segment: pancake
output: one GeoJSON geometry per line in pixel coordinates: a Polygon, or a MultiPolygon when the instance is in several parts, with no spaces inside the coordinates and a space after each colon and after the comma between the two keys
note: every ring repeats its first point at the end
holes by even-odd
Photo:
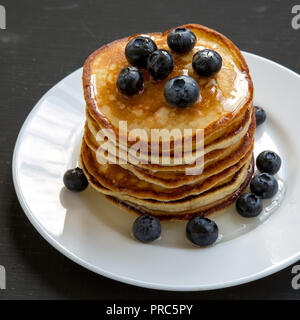
{"type": "Polygon", "coordinates": [[[162,201],[139,199],[126,195],[115,195],[110,191],[103,192],[103,187],[97,182],[92,180],[94,178],[88,175],[89,180],[93,187],[99,191],[113,198],[117,199],[121,202],[127,203],[141,211],[146,211],[147,213],[163,215],[185,215],[203,210],[211,209],[216,205],[228,200],[245,188],[244,184],[249,182],[249,176],[251,177],[253,173],[253,157],[252,154],[244,166],[228,179],[207,191],[197,195],[191,196],[175,201],[166,202],[162,201]]]}
{"type": "MultiPolygon", "coordinates": [[[[181,161],[182,165],[176,165],[176,160],[172,158],[172,154],[170,154],[170,159],[168,158],[163,161],[162,156],[156,157],[152,155],[142,156],[140,153],[138,157],[136,154],[130,152],[130,149],[125,151],[108,140],[104,142],[108,147],[108,153],[107,158],[112,162],[115,160],[115,155],[122,160],[123,164],[128,158],[128,162],[133,164],[138,167],[146,169],[161,171],[175,170],[184,171],[188,167],[194,167],[196,164],[184,164],[184,159],[181,158],[177,161],[181,161]],[[158,162],[156,164],[151,162],[152,159],[158,162]],[[170,160],[168,165],[166,160],[170,160]]],[[[200,157],[215,150],[228,148],[239,142],[244,136],[248,130],[253,120],[253,105],[246,111],[245,115],[240,122],[239,122],[230,128],[232,129],[222,136],[204,146],[203,153],[200,153],[200,157]]],[[[92,119],[87,118],[87,124],[88,128],[85,133],[86,142],[95,150],[102,146],[97,141],[97,135],[100,129],[92,119]]],[[[191,156],[193,159],[197,159],[197,154],[195,150],[191,156]]]]}
{"type": "MultiPolygon", "coordinates": [[[[142,128],[148,131],[152,129],[177,129],[182,130],[186,128],[204,130],[204,136],[208,137],[218,129],[228,127],[233,120],[246,110],[253,97],[253,87],[247,64],[240,52],[231,41],[224,36],[211,29],[198,25],[189,24],[181,27],[187,27],[197,35],[197,42],[193,50],[185,54],[174,54],[174,69],[168,78],[160,81],[153,80],[146,71],[142,71],[144,80],[144,90],[140,93],[129,98],[118,91],[115,84],[120,70],[129,65],[124,54],[125,47],[130,38],[124,38],[113,42],[100,48],[90,55],[84,64],[83,75],[83,82],[84,94],[88,110],[96,120],[99,125],[105,128],[111,129],[118,135],[119,121],[127,121],[128,131],[138,128],[142,128]],[[187,74],[193,77],[199,84],[201,96],[191,107],[182,109],[171,107],[165,100],[163,93],[163,87],[168,79],[183,74],[187,74]],[[191,64],[193,54],[203,48],[209,48],[215,50],[222,56],[223,62],[222,69],[215,76],[205,79],[198,77],[192,69],[191,64]]],[[[159,48],[168,49],[166,39],[170,30],[164,33],[156,33],[148,34],[156,43],[159,48]]],[[[147,141],[141,138],[144,143],[150,143],[149,135],[147,141]]],[[[176,146],[177,141],[172,141],[176,146]]]]}
{"type": "MultiPolygon", "coordinates": [[[[190,168],[195,166],[195,164],[185,165],[163,166],[164,165],[141,163],[142,162],[135,163],[137,159],[132,160],[132,156],[128,155],[128,163],[134,163],[134,167],[137,169],[143,169],[152,172],[150,173],[162,172],[166,172],[164,171],[171,172],[173,171],[178,172],[185,172],[185,168],[190,168]]],[[[223,158],[227,156],[234,151],[241,145],[241,141],[232,144],[228,147],[223,149],[218,149],[205,154],[205,166],[214,163],[214,162],[223,158]]],[[[91,149],[95,152],[97,152],[99,145],[94,136],[89,128],[87,121],[84,130],[84,139],[86,143],[89,147],[91,149]]],[[[114,158],[113,154],[108,152],[109,155],[107,157],[109,161],[113,162],[114,158]]],[[[119,149],[117,147],[116,152],[117,163],[121,163],[119,156],[118,158],[119,153],[119,149]]],[[[123,161],[125,157],[121,159],[123,161]]]]}
{"type": "MultiPolygon", "coordinates": [[[[195,139],[191,142],[193,151],[204,145],[212,144],[219,139],[224,139],[224,137],[229,136],[239,128],[245,126],[245,124],[249,119],[250,114],[252,105],[252,102],[250,102],[247,109],[237,117],[226,127],[216,128],[214,132],[209,136],[204,136],[204,142],[201,140],[196,143],[195,139]]],[[[130,147],[136,143],[136,140],[133,141],[129,140],[129,136],[126,140],[119,139],[118,134],[108,131],[104,133],[106,133],[108,140],[114,145],[127,152],[128,146],[130,147]],[[128,143],[124,145],[124,141],[128,143]]],[[[96,120],[87,108],[86,112],[86,116],[89,126],[96,137],[96,133],[101,137],[106,136],[101,132],[106,129],[106,128],[98,124],[96,120]]],[[[170,147],[171,155],[173,155],[174,151],[180,148],[181,144],[182,143],[178,143],[175,147],[171,142],[170,147]]],[[[150,147],[156,144],[151,140],[151,146],[147,146],[148,154],[153,153],[150,147]]],[[[162,154],[161,141],[159,141],[159,146],[160,156],[162,154]]],[[[137,140],[140,140],[138,136],[137,140]]],[[[188,138],[187,141],[191,141],[188,138]]],[[[172,135],[170,138],[172,139],[172,135]]],[[[140,151],[143,152],[143,150],[140,151]]]]}
{"type": "Polygon", "coordinates": [[[98,163],[95,153],[90,149],[87,146],[83,140],[81,151],[81,160],[84,172],[94,177],[101,185],[115,193],[132,195],[132,196],[143,199],[153,199],[167,201],[180,199],[190,195],[198,194],[207,190],[217,184],[220,179],[225,178],[239,170],[250,157],[252,153],[252,149],[250,149],[244,157],[236,164],[224,170],[220,173],[212,176],[201,183],[189,184],[176,188],[165,188],[158,185],[141,180],[129,171],[116,164],[110,164],[102,165],[98,163]]]}
{"type": "Polygon", "coordinates": [[[250,165],[246,179],[244,181],[236,191],[227,197],[203,207],[192,210],[186,210],[179,212],[168,212],[156,210],[150,210],[146,208],[141,206],[137,206],[127,201],[123,201],[115,197],[109,196],[105,197],[114,204],[123,209],[132,213],[140,215],[145,214],[150,214],[155,216],[161,220],[169,220],[174,219],[179,220],[187,220],[192,218],[196,216],[206,216],[215,212],[220,211],[231,205],[240,195],[245,189],[248,185],[252,177],[254,169],[254,162],[252,158],[252,164],[250,165]]]}
{"type": "MultiPolygon", "coordinates": [[[[157,184],[166,188],[171,188],[178,187],[184,185],[202,181],[212,175],[216,174],[237,163],[241,158],[247,154],[250,149],[252,150],[253,148],[254,141],[253,137],[247,134],[237,148],[227,156],[218,159],[209,165],[205,163],[203,171],[199,174],[188,175],[184,172],[165,171],[163,172],[154,172],[147,170],[138,168],[130,164],[121,165],[123,168],[128,170],[134,174],[139,178],[148,182],[157,184]]],[[[198,169],[194,171],[197,172],[198,169]]]]}
{"type": "Polygon", "coordinates": [[[231,149],[231,151],[228,155],[223,157],[224,153],[226,155],[224,151],[220,153],[220,157],[215,159],[212,163],[206,164],[206,159],[204,158],[205,162],[204,169],[201,174],[195,175],[188,175],[184,172],[181,171],[177,172],[171,171],[155,172],[148,170],[142,169],[134,166],[130,164],[121,165],[121,167],[131,172],[135,175],[140,179],[152,183],[168,188],[172,188],[181,186],[187,184],[203,181],[210,176],[220,172],[233,165],[239,161],[249,150],[253,148],[254,138],[253,136],[255,127],[255,119],[253,114],[252,126],[242,140],[234,150],[231,149]]]}
{"type": "MultiPolygon", "coordinates": [[[[140,69],[144,79],[143,88],[138,94],[127,96],[121,93],[116,86],[116,81],[121,69],[129,66],[124,53],[125,46],[133,37],[120,39],[102,47],[90,55],[84,64],[83,73],[83,86],[86,105],[86,120],[80,154],[80,161],[83,171],[94,190],[103,194],[112,202],[122,208],[138,214],[152,214],[162,219],[166,218],[187,219],[195,215],[206,215],[217,210],[221,210],[232,203],[248,184],[253,173],[253,158],[254,136],[256,125],[253,104],[253,86],[247,65],[241,53],[229,39],[213,30],[199,25],[190,24],[182,26],[192,30],[197,38],[196,45],[190,52],[183,54],[172,52],[174,59],[174,69],[165,80],[154,80],[146,70],[140,69]],[[166,81],[178,75],[189,75],[198,83],[200,92],[198,99],[193,105],[185,108],[172,107],[167,102],[163,94],[166,81]],[[192,68],[192,57],[199,50],[204,48],[213,49],[222,56],[222,67],[219,72],[207,78],[199,77],[192,68]],[[168,131],[164,144],[169,145],[169,150],[164,150],[161,133],[168,131]],[[190,147],[188,153],[180,150],[188,140],[190,147]],[[143,129],[145,134],[134,136],[136,129],[143,129]],[[125,130],[120,128],[126,122],[125,130]],[[186,129],[190,130],[187,136],[186,129]],[[172,131],[177,130],[177,135],[172,131]]],[[[152,38],[160,49],[169,49],[166,40],[170,30],[164,33],[153,33],[145,35],[152,38]]]]}

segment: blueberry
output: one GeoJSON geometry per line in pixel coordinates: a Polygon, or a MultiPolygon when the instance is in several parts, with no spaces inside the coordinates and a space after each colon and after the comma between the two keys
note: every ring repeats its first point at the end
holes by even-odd
{"type": "Polygon", "coordinates": [[[155,79],[163,79],[167,77],[172,71],[174,67],[174,62],[173,55],[166,50],[161,49],[154,51],[150,56],[149,55],[147,68],[151,76],[155,79]]]}
{"type": "Polygon", "coordinates": [[[260,198],[254,194],[252,193],[244,193],[237,199],[236,204],[236,208],[239,214],[242,216],[247,218],[254,217],[258,216],[261,212],[263,208],[262,202],[260,198]]]}
{"type": "Polygon", "coordinates": [[[146,68],[147,66],[147,60],[151,53],[158,49],[154,41],[149,37],[141,36],[137,36],[129,41],[126,46],[125,49],[125,55],[129,63],[137,67],[142,68],[146,68]]]}
{"type": "Polygon", "coordinates": [[[176,52],[181,53],[185,53],[189,51],[194,48],[197,39],[194,33],[190,30],[186,28],[176,28],[169,33],[167,37],[167,42],[170,49],[176,52]]]}
{"type": "Polygon", "coordinates": [[[256,165],[259,171],[264,172],[275,175],[279,170],[281,166],[281,159],[278,154],[272,151],[262,151],[258,156],[256,160],[256,165]]]}
{"type": "Polygon", "coordinates": [[[209,219],[198,216],[195,217],[189,220],[186,227],[186,234],[189,240],[195,244],[199,246],[207,246],[212,244],[217,240],[218,236],[218,227],[215,222],[209,219]]]}
{"type": "Polygon", "coordinates": [[[213,75],[220,71],[220,70],[222,66],[222,58],[216,51],[208,49],[204,49],[195,53],[193,57],[192,64],[194,71],[200,76],[204,77],[208,77],[213,75]]]}
{"type": "Polygon", "coordinates": [[[197,83],[193,78],[184,75],[182,76],[175,77],[171,79],[165,84],[164,91],[164,95],[167,101],[171,106],[180,107],[186,107],[191,105],[197,100],[200,91],[197,83]]]}
{"type": "Polygon", "coordinates": [[[71,191],[78,192],[85,190],[89,184],[87,179],[82,170],[83,169],[78,168],[67,170],[65,173],[63,177],[63,181],[66,188],[71,191]]]}
{"type": "Polygon", "coordinates": [[[142,242],[150,242],[155,240],[160,237],[161,231],[161,226],[160,222],[156,217],[149,215],[142,215],[136,219],[133,225],[133,233],[136,239],[137,239],[142,242]]]}
{"type": "Polygon", "coordinates": [[[262,108],[258,106],[254,106],[255,111],[256,125],[257,126],[261,125],[266,119],[266,114],[263,108],[262,108]]]}
{"type": "Polygon", "coordinates": [[[122,93],[126,95],[130,95],[138,93],[142,88],[143,86],[143,77],[141,73],[137,68],[133,67],[128,67],[123,69],[122,69],[118,77],[117,82],[117,86],[122,93]]]}
{"type": "Polygon", "coordinates": [[[271,175],[267,173],[261,173],[259,174],[254,176],[250,183],[250,188],[253,193],[258,196],[264,199],[269,198],[271,198],[277,193],[278,189],[278,183],[276,179],[271,175]]]}

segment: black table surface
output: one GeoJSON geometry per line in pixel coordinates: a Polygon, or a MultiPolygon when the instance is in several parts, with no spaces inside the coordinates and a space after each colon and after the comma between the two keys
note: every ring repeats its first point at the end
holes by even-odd
{"type": "Polygon", "coordinates": [[[30,224],[20,206],[13,187],[11,170],[13,149],[19,131],[24,121],[35,104],[42,95],[61,79],[82,65],[86,57],[98,47],[113,40],[129,35],[145,32],[163,31],[175,26],[187,23],[199,23],[220,31],[231,39],[239,48],[271,59],[299,73],[300,69],[300,30],[294,30],[291,25],[292,7],[298,2],[285,0],[259,1],[174,0],[170,1],[116,0],[101,1],[93,0],[56,0],[52,1],[36,0],[2,0],[0,3],[5,6],[7,17],[7,30],[0,30],[0,105],[1,109],[0,124],[1,131],[0,166],[0,264],[6,268],[7,278],[7,290],[0,290],[0,299],[176,299],[300,299],[300,290],[293,290],[291,285],[292,275],[290,267],[275,274],[254,282],[226,289],[204,292],[171,292],[146,289],[120,283],[95,274],[70,261],[47,243],[30,224]]]}

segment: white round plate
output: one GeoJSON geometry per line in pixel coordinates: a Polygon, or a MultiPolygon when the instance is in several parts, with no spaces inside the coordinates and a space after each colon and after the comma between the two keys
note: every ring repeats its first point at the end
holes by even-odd
{"type": "Polygon", "coordinates": [[[85,117],[85,103],[83,98],[81,77],[82,69],[77,70],[62,80],[44,95],[31,112],[24,124],[18,138],[15,148],[13,162],[13,177],[17,194],[23,209],[31,222],[41,235],[59,251],[77,263],[101,275],[130,284],[150,288],[179,291],[206,290],[226,287],[245,283],[271,274],[297,261],[300,257],[300,179],[299,174],[300,152],[299,140],[300,134],[300,114],[299,110],[300,92],[300,76],[286,68],[264,58],[248,53],[244,53],[250,68],[255,88],[255,104],[263,106],[267,113],[267,121],[257,129],[256,136],[255,153],[268,149],[278,152],[282,158],[283,164],[278,176],[280,180],[280,191],[276,197],[264,205],[267,209],[257,218],[249,219],[238,217],[233,206],[210,217],[219,225],[220,236],[216,244],[207,248],[196,248],[185,239],[185,222],[180,221],[162,222],[162,238],[150,244],[143,244],[133,239],[131,232],[132,223],[136,217],[112,205],[100,194],[89,188],[81,193],[72,193],[64,188],[62,178],[65,171],[70,168],[76,166],[85,117]]]}

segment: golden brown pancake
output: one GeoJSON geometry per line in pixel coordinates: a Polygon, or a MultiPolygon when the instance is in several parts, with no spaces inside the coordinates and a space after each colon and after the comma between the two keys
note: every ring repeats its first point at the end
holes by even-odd
{"type": "Polygon", "coordinates": [[[115,193],[132,195],[132,196],[143,199],[152,199],[168,201],[173,200],[180,199],[190,195],[196,195],[207,190],[217,184],[221,178],[225,178],[239,170],[252,155],[252,149],[250,149],[240,161],[234,165],[224,170],[220,173],[212,176],[200,183],[188,184],[175,188],[165,188],[155,184],[142,180],[129,171],[116,164],[109,164],[103,165],[98,162],[95,154],[92,150],[88,148],[83,140],[81,151],[81,160],[84,171],[94,177],[101,185],[115,193]]]}
{"type": "MultiPolygon", "coordinates": [[[[158,157],[158,164],[150,163],[151,155],[137,157],[135,154],[131,154],[129,150],[125,151],[113,143],[109,143],[109,141],[105,141],[105,144],[109,145],[108,158],[114,159],[114,150],[116,150],[117,156],[119,159],[123,160],[127,158],[129,163],[131,163],[138,167],[155,171],[185,171],[186,168],[194,167],[195,163],[189,164],[185,164],[184,159],[176,158],[182,161],[183,164],[175,164],[175,158],[170,154],[171,159],[169,164],[164,163],[163,155],[158,157]],[[144,162],[136,162],[143,157],[144,162]]],[[[253,120],[253,107],[251,106],[247,111],[241,121],[237,123],[228,131],[224,135],[205,145],[204,146],[204,155],[211,153],[215,150],[229,148],[235,144],[240,142],[247,132],[253,120]]],[[[95,122],[88,117],[87,120],[87,128],[84,136],[87,143],[95,152],[102,144],[96,141],[99,128],[95,123],[95,122]]],[[[196,150],[192,154],[193,158],[197,158],[196,150]]]]}
{"type": "MultiPolygon", "coordinates": [[[[192,141],[192,149],[193,151],[197,149],[200,144],[201,148],[203,143],[205,146],[211,145],[220,140],[224,140],[224,138],[232,136],[240,130],[240,128],[245,127],[246,124],[251,116],[252,102],[250,102],[245,110],[231,122],[228,126],[215,129],[213,133],[209,136],[205,136],[203,142],[201,140],[197,145],[195,140],[192,141]]],[[[87,107],[86,113],[86,117],[90,128],[96,137],[96,133],[106,128],[98,124],[93,115],[89,112],[87,107]]],[[[133,141],[127,139],[127,145],[122,144],[123,141],[118,139],[118,133],[114,133],[112,137],[108,131],[107,136],[112,145],[115,145],[123,149],[133,145],[137,142],[133,141]]],[[[171,142],[170,145],[171,155],[174,156],[174,150],[177,150],[180,146],[179,142],[175,147],[171,142]]],[[[161,141],[159,141],[159,150],[161,156],[161,141]]],[[[149,145],[148,154],[152,151],[149,145]]]]}
{"type": "Polygon", "coordinates": [[[249,167],[247,177],[237,190],[226,198],[220,200],[203,207],[192,210],[187,210],[179,212],[169,212],[154,210],[150,210],[144,207],[135,205],[127,201],[124,201],[115,197],[110,196],[106,196],[107,199],[116,205],[125,210],[139,215],[145,214],[149,214],[154,215],[161,220],[167,220],[174,219],[187,220],[192,218],[195,216],[206,216],[215,212],[220,211],[231,205],[240,195],[245,189],[248,185],[252,177],[254,169],[254,162],[252,158],[252,163],[249,167]]]}
{"type": "MultiPolygon", "coordinates": [[[[129,163],[121,165],[122,168],[128,170],[142,180],[162,186],[166,188],[173,188],[197,182],[203,181],[210,176],[220,172],[233,165],[239,161],[251,148],[252,151],[254,140],[255,120],[254,113],[252,117],[252,122],[247,133],[239,143],[238,146],[231,150],[231,151],[226,157],[226,152],[222,150],[212,163],[207,164],[206,158],[204,155],[204,169],[202,173],[198,175],[188,175],[183,171],[173,172],[175,171],[153,171],[137,167],[129,163]]],[[[93,147],[91,151],[96,151],[93,147]]],[[[88,147],[90,145],[87,143],[88,147]]]]}
{"type": "Polygon", "coordinates": [[[161,217],[165,216],[166,218],[177,217],[181,218],[184,217],[186,218],[192,214],[204,212],[213,212],[215,207],[218,206],[218,210],[223,208],[231,204],[247,185],[253,173],[253,157],[251,157],[244,166],[229,178],[207,191],[199,195],[190,196],[179,200],[167,202],[161,201],[137,199],[131,196],[123,195],[117,195],[106,189],[89,175],[88,176],[90,182],[95,189],[107,195],[109,199],[115,199],[116,202],[126,204],[134,208],[137,213],[148,213],[157,215],[161,217]]]}
{"type": "MultiPolygon", "coordinates": [[[[105,45],[91,54],[84,64],[83,77],[83,87],[88,110],[99,124],[103,127],[112,129],[117,135],[120,120],[127,121],[129,130],[136,128],[142,128],[147,130],[165,128],[170,130],[176,128],[181,130],[185,128],[196,129],[203,129],[207,138],[216,131],[227,126],[248,108],[247,104],[253,100],[253,87],[247,64],[240,52],[231,41],[221,34],[211,29],[195,24],[182,25],[193,31],[197,37],[197,42],[193,50],[185,54],[173,53],[175,65],[173,72],[164,80],[156,81],[151,78],[147,71],[143,71],[144,83],[144,90],[139,94],[129,97],[125,96],[118,91],[115,84],[119,73],[122,68],[129,66],[124,53],[125,47],[130,38],[124,38],[105,45]],[[183,109],[171,107],[166,101],[163,94],[164,83],[171,78],[183,74],[187,74],[193,77],[199,84],[201,95],[196,103],[188,108],[183,109]],[[209,48],[215,50],[222,56],[223,62],[222,69],[215,76],[205,79],[197,76],[192,69],[191,64],[193,54],[203,48],[209,48]]],[[[159,48],[168,49],[166,38],[170,30],[164,33],[158,33],[148,34],[156,43],[159,48]]]]}
{"type": "MultiPolygon", "coordinates": [[[[172,53],[174,57],[174,71],[164,80],[154,80],[146,70],[141,70],[144,80],[143,91],[132,96],[126,96],[119,92],[115,82],[122,68],[129,66],[124,53],[125,46],[132,37],[120,39],[100,48],[90,55],[84,64],[83,75],[83,85],[86,104],[86,122],[80,155],[82,168],[92,187],[122,208],[140,214],[152,214],[162,218],[174,218],[185,219],[197,214],[204,215],[224,208],[232,203],[247,185],[253,173],[253,153],[255,125],[255,115],[253,105],[253,87],[247,64],[239,50],[229,39],[213,30],[199,25],[183,25],[195,33],[197,40],[195,48],[185,54],[172,53]],[[163,89],[167,80],[179,75],[188,75],[197,81],[200,89],[199,99],[191,106],[186,108],[171,107],[164,98],[163,89]],[[191,64],[193,55],[203,48],[213,49],[222,56],[222,69],[216,74],[207,78],[200,77],[194,72],[191,64]],[[170,162],[166,163],[168,157],[161,149],[153,151],[154,141],[159,135],[151,135],[151,129],[179,129],[182,134],[179,138],[170,135],[170,162]],[[137,152],[130,148],[137,142],[128,138],[131,129],[145,129],[147,138],[140,136],[138,141],[147,149],[137,152]],[[184,155],[177,150],[182,146],[184,129],[193,129],[188,139],[193,144],[190,153],[184,155]],[[127,132],[119,132],[120,121],[127,121],[127,132]],[[193,175],[187,174],[186,170],[195,167],[202,170],[193,175]],[[200,128],[204,134],[199,142],[196,138],[195,131],[200,128]],[[105,156],[109,161],[116,160],[115,163],[103,163],[104,156],[98,151],[104,151],[107,146],[105,156]],[[149,163],[150,155],[157,162],[149,163]],[[110,128],[109,134],[102,131],[110,128]]],[[[144,35],[152,38],[160,49],[169,49],[166,40],[170,30],[164,33],[155,33],[144,35]]],[[[157,144],[161,147],[161,140],[157,139],[157,144]]]]}

